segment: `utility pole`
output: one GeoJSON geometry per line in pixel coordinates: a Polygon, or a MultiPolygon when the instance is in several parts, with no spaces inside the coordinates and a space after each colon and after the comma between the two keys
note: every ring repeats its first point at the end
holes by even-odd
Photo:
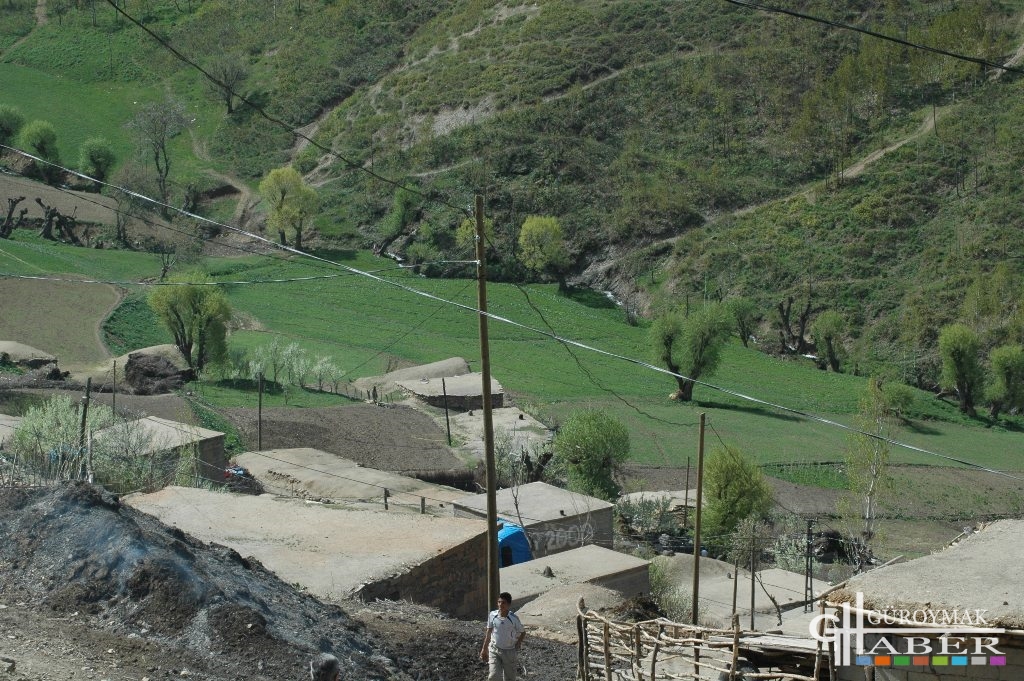
{"type": "Polygon", "coordinates": [[[487,609],[494,607],[500,592],[500,587],[496,498],[496,470],[492,413],[491,384],[487,316],[485,249],[483,209],[483,196],[478,194],[475,198],[476,248],[478,284],[479,335],[480,341],[482,386],[482,402],[485,450],[487,509],[487,539],[488,543],[487,566],[487,609]]]}
{"type": "Polygon", "coordinates": [[[87,417],[91,395],[91,377],[88,377],[86,383],[85,394],[82,399],[82,404],[80,420],[80,425],[78,446],[78,455],[84,454],[86,443],[86,431],[87,417]]]}
{"type": "Polygon", "coordinates": [[[813,612],[813,530],[812,532],[813,519],[807,519],[807,528],[805,554],[805,576],[804,599],[805,601],[804,612],[813,612]]]}
{"type": "Polygon", "coordinates": [[[756,526],[751,524],[750,551],[750,575],[751,581],[750,604],[750,627],[751,631],[756,631],[755,624],[755,565],[755,550],[756,552],[755,538],[756,526]]]}
{"type": "Polygon", "coordinates": [[[701,413],[699,421],[699,435],[696,504],[695,512],[693,553],[694,559],[692,605],[691,610],[692,614],[691,623],[695,625],[698,623],[698,608],[700,567],[701,537],[702,503],[702,490],[704,463],[704,441],[706,413],[701,413]]]}
{"type": "Polygon", "coordinates": [[[258,402],[257,425],[257,451],[262,451],[262,398],[264,387],[264,375],[261,370],[258,374],[258,402]]]}

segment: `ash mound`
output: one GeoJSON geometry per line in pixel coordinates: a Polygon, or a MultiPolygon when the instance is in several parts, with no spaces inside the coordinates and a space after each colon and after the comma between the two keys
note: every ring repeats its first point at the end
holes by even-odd
{"type": "Polygon", "coordinates": [[[211,677],[234,678],[241,676],[282,679],[305,679],[308,660],[318,652],[331,652],[341,660],[343,678],[408,678],[373,649],[371,636],[339,607],[328,605],[284,583],[255,560],[244,558],[230,548],[204,543],[127,506],[101,488],[82,482],[72,482],[52,489],[0,489],[0,575],[0,598],[25,602],[40,610],[91,618],[94,625],[119,634],[185,649],[193,653],[192,668],[211,677]]]}

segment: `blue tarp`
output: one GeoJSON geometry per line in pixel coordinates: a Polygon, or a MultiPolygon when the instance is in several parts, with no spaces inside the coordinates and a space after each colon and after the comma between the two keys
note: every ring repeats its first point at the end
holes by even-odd
{"type": "Polygon", "coordinates": [[[526,534],[521,526],[508,522],[502,521],[503,525],[498,532],[500,564],[503,567],[532,560],[532,554],[526,534]]]}

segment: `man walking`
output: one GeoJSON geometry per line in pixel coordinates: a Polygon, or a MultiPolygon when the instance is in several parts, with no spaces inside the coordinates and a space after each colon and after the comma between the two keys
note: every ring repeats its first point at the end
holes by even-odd
{"type": "Polygon", "coordinates": [[[518,617],[510,611],[512,599],[508,592],[502,592],[497,600],[498,609],[490,612],[487,621],[485,636],[480,653],[480,659],[489,664],[488,681],[515,681],[518,663],[518,655],[525,633],[524,627],[518,617]]]}

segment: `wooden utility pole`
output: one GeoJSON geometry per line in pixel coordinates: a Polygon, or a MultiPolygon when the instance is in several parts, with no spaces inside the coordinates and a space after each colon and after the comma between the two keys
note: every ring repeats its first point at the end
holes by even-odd
{"type": "Polygon", "coordinates": [[[77,470],[71,467],[68,468],[68,477],[74,476],[78,479],[86,479],[88,461],[86,456],[87,432],[87,418],[91,394],[91,377],[88,377],[86,383],[85,394],[82,399],[82,403],[80,419],[80,426],[77,451],[74,455],[71,466],[77,467],[77,470]]]}
{"type": "Polygon", "coordinates": [[[452,440],[450,422],[449,409],[445,378],[442,376],[442,388],[443,394],[445,415],[448,446],[452,446],[452,440]]]}
{"type": "Polygon", "coordinates": [[[487,517],[487,536],[488,546],[487,565],[488,571],[487,608],[495,607],[500,590],[497,514],[496,505],[496,470],[492,413],[491,384],[487,316],[485,248],[483,209],[483,196],[475,195],[476,245],[478,284],[479,333],[481,354],[482,398],[486,473],[487,517]]]}
{"type": "Polygon", "coordinates": [[[704,461],[704,441],[706,413],[701,413],[699,421],[699,434],[697,480],[694,521],[694,545],[693,552],[694,560],[692,605],[691,610],[692,614],[691,623],[695,625],[698,623],[698,610],[701,540],[702,500],[702,492],[704,461]]]}
{"type": "Polygon", "coordinates": [[[262,398],[264,386],[264,375],[261,370],[258,374],[258,403],[257,426],[257,451],[262,451],[262,398]]]}

